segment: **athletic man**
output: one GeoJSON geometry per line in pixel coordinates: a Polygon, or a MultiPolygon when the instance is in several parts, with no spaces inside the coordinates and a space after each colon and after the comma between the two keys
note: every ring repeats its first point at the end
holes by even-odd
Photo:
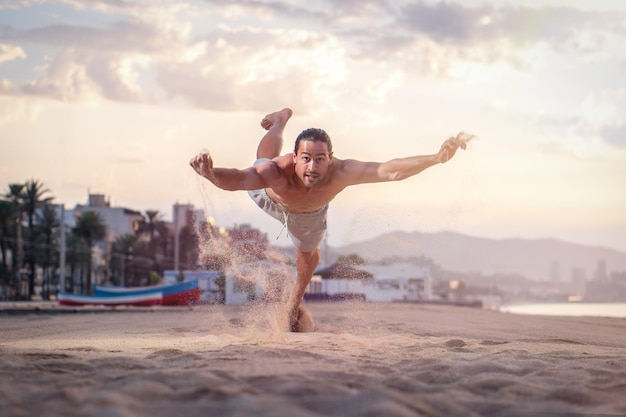
{"type": "Polygon", "coordinates": [[[459,147],[465,149],[467,136],[462,133],[445,141],[437,154],[393,159],[385,163],[338,159],[333,156],[331,140],[324,130],[318,129],[306,129],[297,137],[293,154],[279,155],[283,145],[283,132],[287,122],[292,115],[291,109],[286,108],[265,116],[260,125],[267,130],[258,147],[254,165],[246,169],[215,168],[209,154],[201,153],[191,159],[190,164],[196,172],[224,190],[248,190],[250,195],[260,208],[283,223],[297,250],[296,255],[297,280],[291,292],[288,304],[291,331],[296,326],[298,310],[306,289],[318,264],[320,256],[319,246],[324,236],[326,228],[326,215],[329,202],[346,187],[358,184],[402,180],[417,174],[434,165],[446,162],[453,157],[459,147]]]}

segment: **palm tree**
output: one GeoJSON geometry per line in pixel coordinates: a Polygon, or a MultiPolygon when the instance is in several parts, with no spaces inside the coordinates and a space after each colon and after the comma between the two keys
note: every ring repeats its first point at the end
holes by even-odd
{"type": "MultiPolygon", "coordinates": [[[[9,184],[9,190],[5,195],[10,201],[14,217],[13,219],[16,230],[15,234],[16,238],[11,248],[12,256],[13,284],[16,288],[20,288],[20,271],[22,267],[24,258],[22,236],[23,204],[23,194],[24,184],[12,183],[14,184],[9,184]]],[[[19,290],[15,292],[19,298],[22,294],[19,290]]]]}
{"type": "MultiPolygon", "coordinates": [[[[66,253],[66,262],[70,270],[70,277],[62,286],[66,292],[74,292],[74,288],[75,278],[78,272],[82,275],[82,267],[89,262],[90,257],[90,250],[84,241],[73,232],[68,238],[66,245],[67,248],[66,253]]],[[[66,279],[66,277],[61,277],[61,279],[66,279]]],[[[82,277],[81,279],[81,286],[82,284],[82,277]]]]}
{"type": "Polygon", "coordinates": [[[87,262],[86,275],[86,279],[84,289],[86,293],[91,293],[91,280],[92,262],[91,251],[96,242],[104,239],[107,231],[106,226],[97,212],[91,211],[85,211],[76,219],[76,224],[73,230],[76,236],[80,238],[85,243],[90,255],[87,262]]]}
{"type": "Polygon", "coordinates": [[[148,210],[144,213],[146,214],[146,219],[140,221],[139,226],[138,233],[148,235],[151,249],[152,249],[152,245],[155,239],[155,234],[158,233],[158,223],[161,222],[160,218],[160,214],[158,210],[148,210]]]}
{"type": "Polygon", "coordinates": [[[150,256],[147,243],[134,234],[125,234],[117,237],[112,245],[111,252],[110,270],[114,276],[114,281],[125,286],[140,286],[151,283],[152,277],[156,274],[152,269],[152,260],[150,256]]]}
{"type": "Polygon", "coordinates": [[[36,210],[52,201],[53,198],[45,196],[50,191],[40,182],[32,179],[25,182],[25,189],[23,193],[23,203],[24,211],[27,217],[28,222],[29,242],[26,253],[26,259],[29,266],[28,293],[31,298],[34,294],[34,289],[36,266],[35,244],[37,237],[35,227],[35,218],[36,210]]]}
{"type": "Polygon", "coordinates": [[[130,234],[125,234],[116,237],[111,246],[110,269],[112,276],[112,281],[117,285],[125,286],[130,280],[128,272],[132,258],[138,238],[136,235],[130,234]]]}
{"type": "Polygon", "coordinates": [[[149,240],[148,241],[149,258],[152,259],[153,269],[161,273],[161,269],[159,259],[157,255],[157,246],[158,242],[157,235],[160,240],[163,227],[161,227],[164,223],[160,218],[161,216],[158,210],[149,210],[145,211],[146,217],[138,223],[138,226],[136,232],[139,235],[147,235],[149,240]]]}
{"type": "Polygon", "coordinates": [[[185,226],[180,230],[180,269],[195,269],[199,255],[198,244],[198,238],[193,227],[185,226]]]}
{"type": "Polygon", "coordinates": [[[59,230],[61,225],[54,207],[50,205],[45,205],[39,216],[39,227],[41,234],[42,251],[39,251],[39,258],[43,271],[43,276],[42,291],[44,298],[48,299],[50,294],[50,288],[52,284],[52,274],[51,267],[57,264],[58,248],[56,243],[57,231],[62,233],[65,231],[59,230]]]}
{"type": "Polygon", "coordinates": [[[173,246],[174,248],[173,238],[167,225],[164,221],[157,224],[158,236],[158,240],[157,245],[160,250],[160,256],[157,257],[162,260],[159,263],[162,270],[174,268],[174,261],[173,246]]]}
{"type": "Polygon", "coordinates": [[[0,200],[0,251],[1,255],[0,274],[0,283],[2,286],[9,285],[10,281],[9,276],[9,272],[7,264],[7,246],[11,237],[12,227],[13,211],[11,202],[3,200],[0,200]]]}
{"type": "Polygon", "coordinates": [[[13,214],[13,211],[11,202],[4,200],[0,200],[0,245],[1,259],[3,271],[7,269],[6,255],[8,240],[10,237],[13,214]]]}

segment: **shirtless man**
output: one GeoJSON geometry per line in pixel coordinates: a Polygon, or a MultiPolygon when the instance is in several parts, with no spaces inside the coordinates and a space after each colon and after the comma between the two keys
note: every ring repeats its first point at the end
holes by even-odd
{"type": "Polygon", "coordinates": [[[453,157],[459,147],[465,149],[467,140],[463,133],[445,141],[437,154],[392,159],[387,162],[364,162],[348,159],[344,160],[333,157],[331,140],[322,129],[306,129],[296,139],[294,153],[279,156],[283,143],[283,132],[287,122],[292,115],[292,110],[286,108],[265,116],[260,125],[267,130],[257,149],[257,160],[252,167],[244,169],[216,168],[208,153],[201,153],[191,159],[190,164],[198,174],[206,178],[218,187],[225,190],[247,190],[259,207],[284,224],[297,250],[296,255],[297,280],[290,294],[288,306],[291,331],[295,329],[299,307],[320,258],[319,246],[325,234],[326,226],[326,214],[329,202],[346,187],[358,184],[402,180],[417,174],[434,165],[446,162],[453,157]]]}

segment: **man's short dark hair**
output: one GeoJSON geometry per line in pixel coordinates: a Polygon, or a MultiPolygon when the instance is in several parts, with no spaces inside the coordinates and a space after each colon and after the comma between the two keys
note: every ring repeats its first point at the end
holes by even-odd
{"type": "Polygon", "coordinates": [[[329,154],[332,154],[332,144],[331,140],[329,136],[323,129],[317,128],[308,128],[301,132],[296,139],[295,143],[294,154],[298,152],[300,142],[303,140],[307,141],[320,142],[326,143],[328,147],[329,154]]]}

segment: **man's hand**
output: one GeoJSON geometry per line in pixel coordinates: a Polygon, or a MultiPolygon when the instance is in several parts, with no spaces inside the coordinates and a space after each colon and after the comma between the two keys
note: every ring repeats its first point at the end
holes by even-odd
{"type": "Polygon", "coordinates": [[[214,182],[215,178],[213,174],[213,162],[211,156],[205,152],[201,152],[190,160],[190,166],[200,175],[214,182]]]}
{"type": "Polygon", "coordinates": [[[451,137],[445,141],[442,145],[438,154],[439,158],[439,162],[444,163],[451,159],[455,154],[458,148],[466,149],[467,144],[470,140],[474,139],[475,136],[464,132],[460,132],[456,137],[451,137]]]}

